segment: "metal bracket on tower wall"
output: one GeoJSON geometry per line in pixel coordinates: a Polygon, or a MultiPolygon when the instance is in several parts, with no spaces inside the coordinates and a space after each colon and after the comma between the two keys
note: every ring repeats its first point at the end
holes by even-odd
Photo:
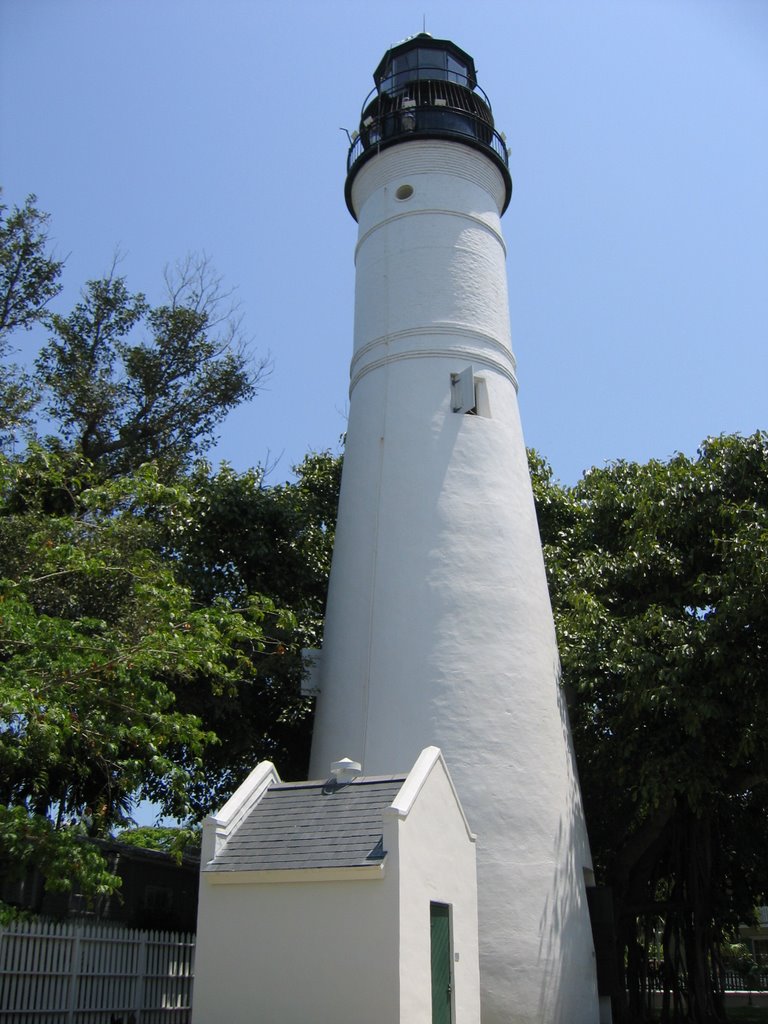
{"type": "Polygon", "coordinates": [[[474,411],[476,406],[474,371],[471,365],[459,373],[451,373],[451,382],[452,411],[456,413],[468,413],[474,411]]]}

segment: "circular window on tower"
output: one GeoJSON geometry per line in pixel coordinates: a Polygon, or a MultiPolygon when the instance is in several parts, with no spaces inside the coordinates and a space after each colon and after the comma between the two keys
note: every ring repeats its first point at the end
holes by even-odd
{"type": "Polygon", "coordinates": [[[403,184],[396,189],[395,196],[398,201],[404,201],[410,199],[415,191],[412,186],[408,184],[403,184]]]}

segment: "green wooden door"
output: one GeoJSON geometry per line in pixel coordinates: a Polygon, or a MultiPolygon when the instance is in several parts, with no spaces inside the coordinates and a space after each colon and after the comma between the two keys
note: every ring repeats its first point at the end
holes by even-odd
{"type": "Polygon", "coordinates": [[[430,903],[431,959],[432,1011],[432,1024],[451,1024],[452,1017],[451,978],[451,947],[449,905],[430,903]]]}

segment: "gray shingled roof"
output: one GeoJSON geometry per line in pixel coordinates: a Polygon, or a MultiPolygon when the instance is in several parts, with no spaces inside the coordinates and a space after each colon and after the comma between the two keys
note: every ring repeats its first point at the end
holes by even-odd
{"type": "Polygon", "coordinates": [[[393,802],[405,780],[404,776],[364,777],[339,785],[334,782],[282,783],[273,784],[205,870],[222,872],[287,869],[358,867],[379,863],[383,860],[382,812],[393,802]]]}

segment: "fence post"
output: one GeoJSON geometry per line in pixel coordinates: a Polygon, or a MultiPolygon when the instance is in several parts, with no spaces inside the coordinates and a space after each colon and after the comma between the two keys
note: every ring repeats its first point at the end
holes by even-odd
{"type": "MultiPolygon", "coordinates": [[[[67,1020],[68,1024],[74,1024],[79,990],[80,966],[81,937],[82,931],[81,926],[77,926],[74,931],[71,944],[69,944],[70,952],[67,1020]]],[[[61,926],[62,937],[65,933],[65,927],[61,926]]],[[[53,933],[58,929],[54,926],[53,933]]]]}
{"type": "Polygon", "coordinates": [[[144,1007],[145,977],[147,964],[148,944],[147,933],[142,931],[137,955],[136,974],[134,983],[133,1002],[133,1011],[135,1015],[137,1024],[142,1024],[144,1017],[144,1007]]]}

